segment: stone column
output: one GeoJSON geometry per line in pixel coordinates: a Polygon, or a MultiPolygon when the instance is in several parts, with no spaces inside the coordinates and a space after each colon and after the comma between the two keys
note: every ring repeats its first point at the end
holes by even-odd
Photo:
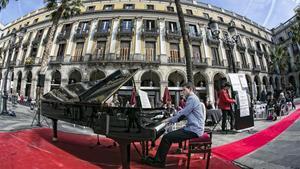
{"type": "Polygon", "coordinates": [[[36,94],[37,84],[37,80],[35,77],[33,80],[32,78],[31,87],[30,95],[32,99],[36,99],[36,94]]]}
{"type": "Polygon", "coordinates": [[[136,34],[135,39],[135,49],[134,60],[142,60],[141,51],[141,45],[142,41],[141,40],[142,26],[143,22],[142,24],[142,17],[138,16],[140,17],[136,17],[136,25],[135,36],[136,34]]]}
{"type": "Polygon", "coordinates": [[[86,61],[89,60],[92,55],[92,49],[94,41],[93,40],[93,36],[97,26],[98,21],[99,20],[96,19],[92,20],[92,21],[89,33],[87,44],[85,56],[84,60],[86,61]]]}
{"type": "Polygon", "coordinates": [[[203,50],[204,54],[203,59],[206,58],[207,58],[208,62],[208,64],[212,64],[209,62],[213,59],[212,58],[211,59],[212,55],[209,55],[208,50],[209,52],[209,47],[207,43],[207,40],[206,29],[204,27],[200,28],[200,29],[202,33],[203,38],[202,40],[203,46],[203,50]]]}
{"type": "Polygon", "coordinates": [[[216,102],[214,94],[214,86],[213,82],[208,82],[207,86],[208,88],[208,98],[211,102],[214,106],[215,104],[215,100],[216,102]]]}
{"type": "Polygon", "coordinates": [[[111,59],[115,58],[116,50],[117,37],[119,24],[119,17],[114,17],[112,21],[113,23],[112,27],[111,40],[109,52],[111,58],[109,59],[111,59]]]}
{"type": "Polygon", "coordinates": [[[160,18],[158,19],[159,25],[158,23],[159,27],[159,31],[160,33],[159,38],[160,42],[159,40],[160,46],[160,59],[161,63],[167,63],[168,61],[166,50],[166,45],[165,32],[166,28],[164,27],[166,27],[165,22],[165,18],[160,18]]]}

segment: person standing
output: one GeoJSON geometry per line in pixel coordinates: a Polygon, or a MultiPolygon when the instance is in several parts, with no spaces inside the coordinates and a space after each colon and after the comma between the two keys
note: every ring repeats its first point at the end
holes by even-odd
{"type": "Polygon", "coordinates": [[[199,99],[193,92],[193,87],[192,83],[186,83],[183,88],[183,93],[187,98],[186,106],[172,117],[166,120],[165,122],[170,123],[175,123],[186,117],[187,123],[183,128],[170,132],[163,136],[155,156],[154,158],[150,157],[146,158],[144,162],[149,165],[157,167],[164,167],[167,155],[169,150],[172,143],[178,143],[190,139],[199,137],[203,135],[204,131],[204,122],[205,122],[203,109],[199,99]]]}
{"type": "Polygon", "coordinates": [[[225,82],[227,83],[224,83],[223,87],[220,91],[218,95],[219,97],[219,107],[222,111],[222,131],[225,131],[226,125],[226,121],[228,114],[230,117],[230,130],[233,130],[234,126],[234,116],[231,108],[231,104],[235,103],[236,101],[234,99],[230,98],[229,94],[229,90],[231,86],[229,82],[225,82]]]}

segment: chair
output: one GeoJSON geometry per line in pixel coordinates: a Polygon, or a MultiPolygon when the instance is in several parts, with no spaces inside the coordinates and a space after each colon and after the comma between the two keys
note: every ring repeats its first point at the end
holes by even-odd
{"type": "Polygon", "coordinates": [[[206,158],[206,154],[208,154],[206,164],[206,169],[210,168],[209,167],[210,158],[211,154],[212,136],[212,132],[210,131],[205,131],[203,135],[201,137],[195,138],[189,140],[187,156],[188,156],[187,167],[187,169],[189,169],[190,163],[191,154],[198,154],[203,153],[204,155],[204,161],[206,158]]]}

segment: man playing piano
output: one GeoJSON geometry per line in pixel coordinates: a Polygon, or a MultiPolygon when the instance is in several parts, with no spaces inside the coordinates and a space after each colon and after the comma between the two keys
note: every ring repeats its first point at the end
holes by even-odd
{"type": "Polygon", "coordinates": [[[150,157],[146,158],[145,161],[146,164],[157,167],[164,167],[165,165],[166,157],[172,143],[178,143],[190,139],[202,136],[204,131],[204,114],[202,106],[204,106],[200,102],[199,98],[195,95],[193,91],[193,87],[192,83],[186,83],[183,88],[183,93],[187,99],[186,106],[181,110],[174,116],[166,120],[166,122],[171,123],[176,123],[186,117],[187,123],[183,128],[170,132],[163,136],[155,156],[154,158],[150,157]]]}

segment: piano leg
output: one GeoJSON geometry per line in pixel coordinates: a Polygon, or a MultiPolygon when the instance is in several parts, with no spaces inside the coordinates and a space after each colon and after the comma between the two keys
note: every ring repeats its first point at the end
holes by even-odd
{"type": "Polygon", "coordinates": [[[57,121],[59,120],[55,119],[52,119],[53,127],[53,136],[52,141],[54,142],[58,141],[57,132],[57,121]]]}
{"type": "Polygon", "coordinates": [[[130,142],[122,141],[118,141],[121,155],[122,167],[124,169],[130,169],[130,147],[131,143],[130,142]]]}

